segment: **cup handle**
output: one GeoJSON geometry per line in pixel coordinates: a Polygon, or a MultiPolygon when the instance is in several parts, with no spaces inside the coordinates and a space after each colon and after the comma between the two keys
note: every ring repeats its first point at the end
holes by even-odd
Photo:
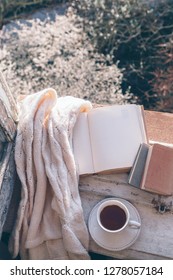
{"type": "Polygon", "coordinates": [[[136,221],[130,220],[129,222],[129,226],[132,228],[136,229],[141,227],[141,224],[140,223],[136,221]]]}

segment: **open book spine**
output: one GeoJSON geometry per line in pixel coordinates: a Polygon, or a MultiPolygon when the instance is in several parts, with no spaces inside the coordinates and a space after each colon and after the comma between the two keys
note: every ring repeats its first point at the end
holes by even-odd
{"type": "Polygon", "coordinates": [[[90,174],[91,174],[95,173],[94,168],[92,152],[90,136],[90,133],[88,123],[88,113],[84,112],[79,114],[78,119],[74,128],[73,135],[73,150],[76,164],[79,175],[90,174]]]}

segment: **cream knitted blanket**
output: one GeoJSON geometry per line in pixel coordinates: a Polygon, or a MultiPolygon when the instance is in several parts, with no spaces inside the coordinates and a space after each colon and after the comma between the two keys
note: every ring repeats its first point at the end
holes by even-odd
{"type": "Polygon", "coordinates": [[[75,164],[72,148],[72,137],[74,124],[80,111],[86,111],[91,109],[91,103],[87,101],[69,96],[57,98],[56,92],[52,89],[47,89],[41,92],[27,96],[21,101],[20,106],[19,122],[15,150],[15,158],[18,175],[22,184],[21,199],[16,222],[9,245],[10,250],[14,257],[20,252],[21,259],[88,259],[88,243],[89,239],[88,232],[84,219],[78,187],[78,176],[75,164]]]}

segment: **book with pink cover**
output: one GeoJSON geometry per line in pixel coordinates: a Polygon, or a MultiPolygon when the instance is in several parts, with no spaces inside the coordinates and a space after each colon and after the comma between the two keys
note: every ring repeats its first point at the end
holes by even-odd
{"type": "Polygon", "coordinates": [[[173,148],[162,144],[155,143],[152,145],[142,143],[140,147],[128,178],[128,181],[131,185],[153,193],[164,195],[173,195],[173,148]]]}
{"type": "Polygon", "coordinates": [[[172,195],[173,193],[173,148],[160,144],[153,144],[153,145],[149,147],[149,149],[147,157],[144,171],[141,183],[141,189],[142,189],[152,192],[164,195],[172,195]]]}
{"type": "Polygon", "coordinates": [[[73,133],[73,151],[77,167],[80,175],[98,173],[108,171],[115,171],[122,172],[129,171],[132,166],[138,150],[141,143],[148,143],[148,142],[143,111],[143,106],[129,104],[127,105],[115,105],[96,108],[88,112],[83,112],[79,114],[73,133]]]}

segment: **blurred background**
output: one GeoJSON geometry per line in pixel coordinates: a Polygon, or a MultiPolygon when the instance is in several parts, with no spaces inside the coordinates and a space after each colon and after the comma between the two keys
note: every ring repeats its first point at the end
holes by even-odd
{"type": "Polygon", "coordinates": [[[0,69],[3,73],[11,90],[15,97],[21,94],[28,94],[36,92],[47,87],[52,87],[56,89],[59,96],[71,95],[90,100],[95,103],[106,104],[118,104],[131,103],[142,104],[145,109],[173,112],[173,0],[78,0],[74,1],[56,0],[0,0],[0,69]]]}

